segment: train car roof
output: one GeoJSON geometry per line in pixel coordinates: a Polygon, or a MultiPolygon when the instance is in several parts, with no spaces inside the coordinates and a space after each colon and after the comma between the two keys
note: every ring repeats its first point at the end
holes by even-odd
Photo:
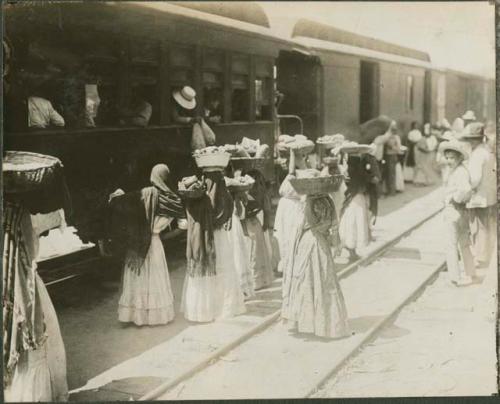
{"type": "Polygon", "coordinates": [[[304,37],[327,41],[365,49],[418,60],[425,62],[430,62],[430,58],[428,53],[405,47],[380,40],[368,37],[351,32],[339,29],[335,27],[328,25],[305,19],[299,19],[295,25],[292,33],[292,37],[304,37]]]}

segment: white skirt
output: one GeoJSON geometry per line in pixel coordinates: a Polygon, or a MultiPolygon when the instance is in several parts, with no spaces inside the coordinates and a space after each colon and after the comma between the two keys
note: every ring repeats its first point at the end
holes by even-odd
{"type": "Polygon", "coordinates": [[[360,193],[355,195],[345,210],[340,221],[339,230],[339,234],[342,245],[347,248],[352,250],[356,250],[364,248],[369,244],[369,223],[368,198],[363,194],[360,193]]]}
{"type": "Polygon", "coordinates": [[[168,268],[162,243],[158,234],[153,234],[151,240],[151,244],[148,251],[139,273],[133,270],[128,264],[126,259],[124,271],[122,294],[119,303],[118,313],[119,321],[124,322],[132,322],[138,325],[151,325],[166,324],[174,319],[175,314],[174,307],[174,301],[169,276],[168,268]]]}
{"type": "Polygon", "coordinates": [[[16,367],[11,384],[5,390],[5,401],[12,402],[66,401],[68,397],[68,392],[66,370],[66,354],[55,310],[45,286],[38,274],[36,274],[36,281],[39,292],[44,319],[46,326],[47,340],[38,350],[22,352],[16,367]]]}
{"type": "Polygon", "coordinates": [[[282,197],[278,203],[278,207],[276,212],[274,229],[275,231],[275,236],[278,242],[279,248],[279,255],[281,258],[278,268],[278,272],[284,272],[285,259],[288,255],[289,251],[292,247],[292,243],[294,242],[294,238],[298,228],[302,223],[296,219],[302,216],[302,204],[300,200],[290,198],[282,197]]]}
{"type": "Polygon", "coordinates": [[[218,318],[229,318],[244,313],[246,309],[244,302],[244,297],[237,274],[233,251],[234,245],[232,241],[231,232],[223,230],[214,230],[214,241],[216,253],[216,276],[193,277],[186,273],[184,284],[183,296],[181,304],[181,310],[188,321],[199,322],[211,322],[218,318]]]}
{"type": "Polygon", "coordinates": [[[234,262],[241,289],[244,294],[247,298],[255,295],[255,288],[252,270],[250,264],[250,259],[246,244],[246,240],[241,222],[237,215],[233,213],[232,222],[232,227],[230,233],[232,239],[234,262]]]}

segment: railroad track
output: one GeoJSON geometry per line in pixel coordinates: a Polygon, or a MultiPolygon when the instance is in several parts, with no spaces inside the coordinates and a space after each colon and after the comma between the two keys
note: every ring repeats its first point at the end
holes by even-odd
{"type": "MultiPolygon", "coordinates": [[[[369,284],[377,281],[374,277],[380,276],[380,280],[391,279],[384,275],[385,269],[396,262],[399,267],[409,265],[419,269],[420,274],[403,285],[404,292],[398,294],[388,304],[380,318],[375,318],[366,331],[361,331],[354,336],[345,340],[333,341],[330,349],[322,342],[311,343],[309,347],[300,340],[305,337],[289,336],[279,323],[280,309],[235,340],[219,349],[186,371],[160,385],[140,398],[142,400],[256,398],[311,397],[327,381],[364,345],[374,338],[397,314],[405,305],[413,300],[436,276],[443,267],[443,256],[436,251],[427,253],[425,264],[421,264],[423,251],[413,248],[403,246],[415,238],[432,240],[440,218],[436,218],[437,211],[388,240],[374,247],[368,254],[339,272],[339,278],[347,283],[348,278],[357,278],[355,282],[369,284]],[[286,361],[289,367],[308,365],[311,372],[318,372],[313,378],[302,375],[302,371],[291,372],[296,379],[288,374],[286,361]],[[336,349],[338,346],[342,354],[338,355],[329,363],[321,363],[321,357],[336,349]],[[410,251],[419,255],[419,261],[412,262],[411,258],[405,257],[410,251]],[[279,377],[281,373],[285,379],[280,382],[284,390],[279,393],[279,377]],[[247,378],[253,371],[266,376],[247,378]],[[276,354],[283,342],[286,352],[276,354]],[[315,358],[322,364],[317,367],[310,358],[315,358]],[[403,258],[398,257],[398,252],[403,252],[403,258]],[[213,382],[218,379],[223,385],[213,382]],[[369,273],[375,271],[377,275],[369,273]]],[[[350,306],[348,296],[352,287],[343,287],[349,311],[350,306]]],[[[392,271],[394,275],[405,276],[399,268],[392,271]]]]}
{"type": "Polygon", "coordinates": [[[320,341],[316,338],[289,335],[279,321],[280,314],[279,287],[258,293],[276,294],[269,302],[262,300],[256,304],[269,307],[257,315],[252,310],[253,302],[249,302],[249,313],[230,320],[189,327],[180,334],[142,354],[116,366],[92,379],[74,393],[98,389],[115,391],[114,382],[121,383],[121,390],[126,380],[148,377],[157,379],[146,392],[128,387],[122,390],[124,399],[147,400],[193,399],[310,397],[365,344],[373,338],[406,304],[417,296],[442,268],[443,250],[440,232],[440,195],[435,191],[431,194],[411,202],[380,223],[376,235],[377,241],[371,245],[361,259],[338,272],[355,336],[341,340],[320,341]]]}

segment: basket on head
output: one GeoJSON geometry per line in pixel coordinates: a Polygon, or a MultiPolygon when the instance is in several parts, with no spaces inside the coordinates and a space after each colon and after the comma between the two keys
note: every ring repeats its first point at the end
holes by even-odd
{"type": "Polygon", "coordinates": [[[334,175],[332,176],[325,176],[310,178],[296,178],[290,179],[290,183],[294,189],[298,194],[305,195],[322,194],[334,192],[338,190],[341,184],[343,178],[342,175],[334,175]]]}
{"type": "Polygon", "coordinates": [[[248,191],[253,187],[254,183],[245,183],[247,184],[235,185],[228,185],[227,188],[232,192],[244,192],[248,191]]]}
{"type": "Polygon", "coordinates": [[[198,199],[202,197],[205,193],[205,189],[203,188],[196,188],[198,189],[190,190],[184,190],[178,189],[178,193],[181,198],[186,199],[198,199]]]}
{"type": "Polygon", "coordinates": [[[339,158],[337,157],[332,157],[328,156],[323,158],[323,163],[326,165],[338,165],[339,161],[339,158]]]}
{"type": "Polygon", "coordinates": [[[239,169],[243,171],[247,171],[252,169],[256,169],[260,170],[264,169],[265,165],[267,159],[263,158],[258,158],[238,157],[232,157],[230,161],[234,169],[239,169]]]}
{"type": "Polygon", "coordinates": [[[231,155],[226,152],[221,153],[214,153],[195,155],[195,160],[198,167],[208,171],[217,170],[223,170],[228,165],[231,155]]]}
{"type": "Polygon", "coordinates": [[[7,151],[4,157],[2,170],[3,176],[4,191],[7,193],[15,193],[32,192],[47,187],[53,186],[55,182],[59,180],[62,175],[63,166],[59,159],[51,156],[28,152],[18,151],[7,151]]]}

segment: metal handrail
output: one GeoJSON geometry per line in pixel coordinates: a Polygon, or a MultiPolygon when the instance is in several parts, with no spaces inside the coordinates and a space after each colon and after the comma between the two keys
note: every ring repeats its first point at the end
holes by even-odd
{"type": "Polygon", "coordinates": [[[277,117],[279,120],[284,119],[295,119],[299,121],[300,127],[300,134],[303,134],[303,129],[304,129],[302,120],[299,116],[295,115],[288,114],[280,115],[278,113],[277,117]]]}

